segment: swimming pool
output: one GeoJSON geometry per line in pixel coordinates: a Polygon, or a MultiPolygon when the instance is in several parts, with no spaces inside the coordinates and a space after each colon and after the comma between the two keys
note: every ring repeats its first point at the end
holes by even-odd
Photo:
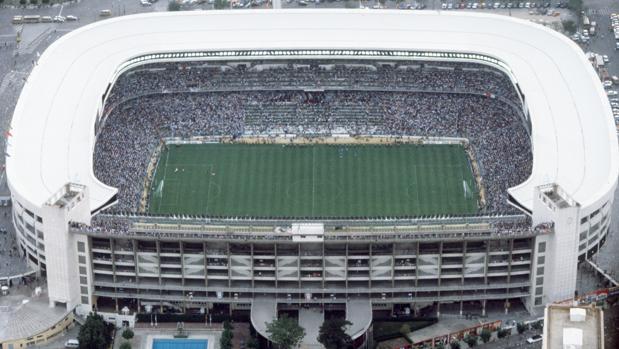
{"type": "Polygon", "coordinates": [[[208,340],[204,339],[154,339],[152,349],[208,349],[208,340]]]}

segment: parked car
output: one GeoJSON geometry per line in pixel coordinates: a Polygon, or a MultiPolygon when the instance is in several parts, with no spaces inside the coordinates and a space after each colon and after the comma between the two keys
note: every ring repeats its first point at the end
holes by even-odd
{"type": "Polygon", "coordinates": [[[66,341],[64,345],[66,349],[67,348],[79,348],[79,341],[76,339],[70,339],[66,341]]]}
{"type": "Polygon", "coordinates": [[[527,343],[535,343],[543,340],[541,335],[535,335],[531,337],[530,336],[527,340],[527,343]]]}
{"type": "Polygon", "coordinates": [[[68,15],[67,17],[66,15],[66,20],[69,21],[77,21],[78,19],[77,17],[72,15],[68,15]]]}

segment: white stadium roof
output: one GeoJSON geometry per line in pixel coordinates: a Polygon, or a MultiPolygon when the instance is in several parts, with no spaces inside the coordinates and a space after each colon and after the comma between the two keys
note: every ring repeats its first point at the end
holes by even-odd
{"type": "Polygon", "coordinates": [[[103,93],[120,65],[134,57],[150,53],[186,51],[274,49],[364,49],[432,51],[476,53],[498,58],[509,66],[525,96],[532,123],[533,170],[530,179],[509,191],[520,204],[531,210],[535,186],[555,182],[583,206],[591,204],[613,189],[618,176],[618,146],[610,106],[599,80],[579,47],[562,34],[533,23],[504,16],[456,12],[367,10],[244,10],[240,11],[204,11],[155,13],[106,19],[70,32],[52,44],[41,56],[24,86],[15,110],[11,128],[12,136],[7,147],[7,174],[11,189],[32,205],[41,206],[67,182],[76,182],[89,186],[92,210],[107,203],[117,191],[95,179],[93,171],[94,124],[103,93]]]}

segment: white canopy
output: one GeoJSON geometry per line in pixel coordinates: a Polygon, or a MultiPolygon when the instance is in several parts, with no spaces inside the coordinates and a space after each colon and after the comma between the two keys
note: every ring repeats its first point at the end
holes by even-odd
{"type": "Polygon", "coordinates": [[[206,50],[272,49],[397,49],[478,53],[498,58],[509,66],[523,91],[532,121],[533,172],[526,182],[509,190],[515,199],[528,209],[532,209],[533,187],[554,181],[582,205],[590,205],[614,189],[618,171],[617,140],[610,106],[599,80],[580,48],[563,35],[539,25],[509,17],[475,13],[453,12],[375,10],[245,10],[241,11],[204,11],[153,13],[107,19],[82,27],[58,39],[43,53],[25,84],[14,113],[11,128],[12,136],[7,146],[7,176],[12,191],[34,206],[40,206],[66,182],[76,182],[90,187],[91,209],[99,208],[112,198],[117,190],[98,181],[93,175],[94,124],[104,91],[120,65],[133,57],[149,53],[206,50]]]}

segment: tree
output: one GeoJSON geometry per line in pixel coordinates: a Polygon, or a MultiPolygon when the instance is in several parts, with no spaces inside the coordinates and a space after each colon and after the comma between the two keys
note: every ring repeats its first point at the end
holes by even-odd
{"type": "Polygon", "coordinates": [[[259,349],[259,343],[255,336],[254,338],[253,336],[249,338],[246,345],[248,349],[259,349]]]}
{"type": "Polygon", "coordinates": [[[84,324],[80,329],[78,336],[79,344],[80,349],[102,348],[106,348],[112,343],[112,337],[113,325],[105,323],[102,316],[101,316],[95,312],[88,315],[84,324]]]}
{"type": "Polygon", "coordinates": [[[168,11],[180,11],[181,7],[179,3],[174,0],[173,0],[169,2],[168,7],[168,11]]]}
{"type": "Polygon", "coordinates": [[[122,337],[127,340],[131,340],[134,336],[134,332],[131,329],[127,328],[122,333],[122,337]]]}
{"type": "Polygon", "coordinates": [[[458,342],[460,341],[454,340],[450,343],[450,348],[453,349],[460,349],[461,347],[460,343],[458,342]]]}
{"type": "Polygon", "coordinates": [[[497,333],[497,337],[499,338],[503,338],[509,335],[511,331],[512,330],[503,329],[499,329],[497,333]]]}
{"type": "Polygon", "coordinates": [[[442,343],[444,342],[438,342],[435,347],[437,349],[445,349],[445,344],[442,343]]]}
{"type": "Polygon", "coordinates": [[[478,341],[478,339],[476,335],[466,335],[464,338],[464,342],[471,348],[476,346],[478,341]]]}
{"type": "Polygon", "coordinates": [[[132,349],[132,347],[130,343],[128,342],[124,342],[120,345],[120,349],[132,349]]]}
{"type": "Polygon", "coordinates": [[[527,329],[527,325],[521,322],[517,323],[517,332],[520,334],[524,333],[527,329]]]}
{"type": "Polygon", "coordinates": [[[30,4],[34,5],[38,5],[38,0],[30,0],[30,4]]]}
{"type": "Polygon", "coordinates": [[[409,325],[405,323],[401,326],[399,331],[402,336],[406,336],[407,334],[411,332],[410,327],[409,325]]]}
{"type": "Polygon", "coordinates": [[[233,331],[232,333],[233,327],[229,321],[224,321],[223,325],[224,329],[220,338],[220,348],[223,349],[231,349],[232,347],[233,331]]]}
{"type": "Polygon", "coordinates": [[[572,20],[564,20],[561,22],[564,30],[569,34],[573,34],[577,31],[577,27],[576,23],[572,20]]]}
{"type": "Polygon", "coordinates": [[[543,328],[543,322],[541,321],[536,321],[531,324],[531,328],[537,330],[542,330],[543,328]]]}
{"type": "Polygon", "coordinates": [[[317,339],[326,349],[332,349],[349,348],[352,344],[352,339],[346,332],[347,327],[351,326],[353,324],[347,320],[339,319],[325,320],[319,330],[319,335],[317,339]]]}
{"type": "Polygon", "coordinates": [[[19,2],[21,5],[25,5],[27,2],[27,0],[19,0],[19,2]]]}
{"type": "Polygon", "coordinates": [[[485,328],[481,331],[480,337],[484,344],[489,342],[492,335],[492,333],[489,329],[485,328]]]}
{"type": "Polygon", "coordinates": [[[297,346],[305,336],[305,330],[299,326],[296,320],[291,318],[284,314],[279,318],[269,323],[266,323],[267,329],[266,331],[269,335],[269,340],[279,345],[280,348],[285,349],[290,349],[297,346]]]}
{"type": "Polygon", "coordinates": [[[214,8],[217,9],[224,9],[229,8],[229,4],[228,0],[215,0],[214,3],[214,8]]]}
{"type": "Polygon", "coordinates": [[[45,4],[49,4],[50,0],[42,0],[42,3],[45,4]]]}

